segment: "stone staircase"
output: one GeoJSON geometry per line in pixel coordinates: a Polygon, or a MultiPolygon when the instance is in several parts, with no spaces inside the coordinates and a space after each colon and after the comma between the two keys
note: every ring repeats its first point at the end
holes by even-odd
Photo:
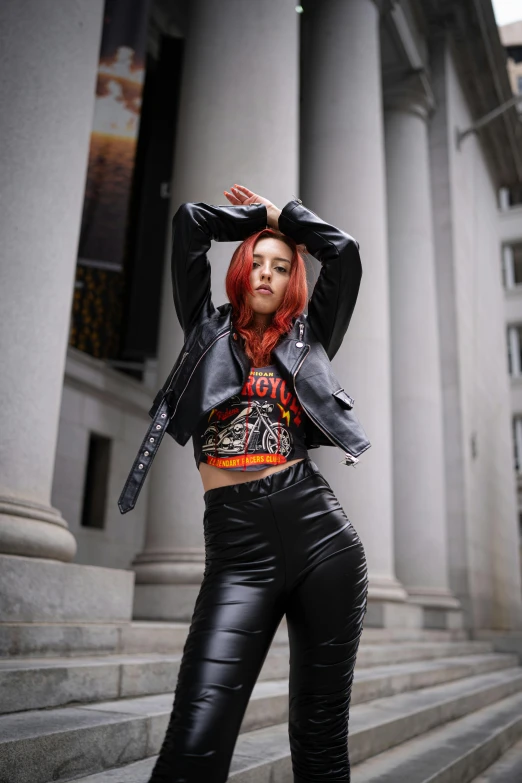
{"type": "MultiPolygon", "coordinates": [[[[467,640],[464,631],[389,631],[367,627],[359,650],[350,709],[349,742],[353,783],[522,783],[522,669],[515,654],[494,652],[492,641],[467,640]]],[[[75,779],[87,783],[146,783],[167,728],[188,623],[130,623],[121,637],[117,652],[93,655],[94,645],[73,646],[61,657],[41,657],[41,646],[33,645],[29,654],[0,658],[0,783],[45,783],[75,779]]],[[[288,635],[283,623],[279,628],[251,698],[236,746],[229,779],[237,783],[292,783],[287,728],[288,635]]]]}

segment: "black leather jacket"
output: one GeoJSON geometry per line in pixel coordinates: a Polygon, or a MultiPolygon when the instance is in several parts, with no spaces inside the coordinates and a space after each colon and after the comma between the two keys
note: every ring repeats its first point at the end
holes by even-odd
{"type": "MultiPolygon", "coordinates": [[[[267,208],[262,204],[234,206],[184,202],[173,217],[171,266],[175,309],[184,333],[184,344],[172,370],[154,399],[149,415],[152,419],[117,503],[122,514],[134,508],[137,498],[165,432],[182,446],[186,444],[204,414],[241,390],[250,373],[250,361],[241,347],[233,324],[230,302],[217,307],[212,303],[210,283],[211,273],[207,254],[212,240],[225,241],[242,240],[267,226],[267,208]]],[[[292,328],[277,344],[271,355],[282,375],[293,388],[305,414],[305,444],[309,450],[323,445],[339,447],[345,453],[344,464],[353,465],[370,444],[352,409],[354,402],[333,373],[331,360],[338,351],[349,324],[358,294],[362,272],[358,244],[351,236],[322,220],[297,198],[284,205],[279,218],[279,228],[320,261],[322,268],[305,312],[294,319],[292,328]]]]}

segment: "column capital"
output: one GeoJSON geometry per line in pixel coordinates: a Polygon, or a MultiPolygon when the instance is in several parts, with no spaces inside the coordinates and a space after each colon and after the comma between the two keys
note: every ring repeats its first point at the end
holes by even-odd
{"type": "Polygon", "coordinates": [[[421,76],[421,74],[413,73],[402,80],[385,88],[383,95],[384,111],[400,111],[412,114],[419,117],[424,120],[427,120],[435,109],[435,100],[428,83],[421,76]]]}

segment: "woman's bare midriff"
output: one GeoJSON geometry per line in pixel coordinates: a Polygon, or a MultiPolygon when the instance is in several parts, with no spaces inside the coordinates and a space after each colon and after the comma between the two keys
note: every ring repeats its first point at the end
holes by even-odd
{"type": "Polygon", "coordinates": [[[287,467],[302,460],[304,458],[298,458],[281,464],[253,471],[229,470],[215,467],[203,462],[199,462],[199,469],[205,492],[211,489],[223,486],[251,481],[262,478],[287,467]]]}

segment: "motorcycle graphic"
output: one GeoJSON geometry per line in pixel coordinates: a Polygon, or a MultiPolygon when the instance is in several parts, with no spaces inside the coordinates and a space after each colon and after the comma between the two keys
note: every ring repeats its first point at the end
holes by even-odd
{"type": "Polygon", "coordinates": [[[244,408],[231,421],[220,428],[217,423],[210,424],[204,432],[202,442],[202,451],[217,456],[226,456],[261,451],[272,454],[280,454],[286,457],[291,452],[293,441],[290,431],[279,422],[274,424],[267,415],[273,411],[274,405],[267,401],[260,402],[252,399],[250,406],[248,402],[237,402],[244,408]]]}

